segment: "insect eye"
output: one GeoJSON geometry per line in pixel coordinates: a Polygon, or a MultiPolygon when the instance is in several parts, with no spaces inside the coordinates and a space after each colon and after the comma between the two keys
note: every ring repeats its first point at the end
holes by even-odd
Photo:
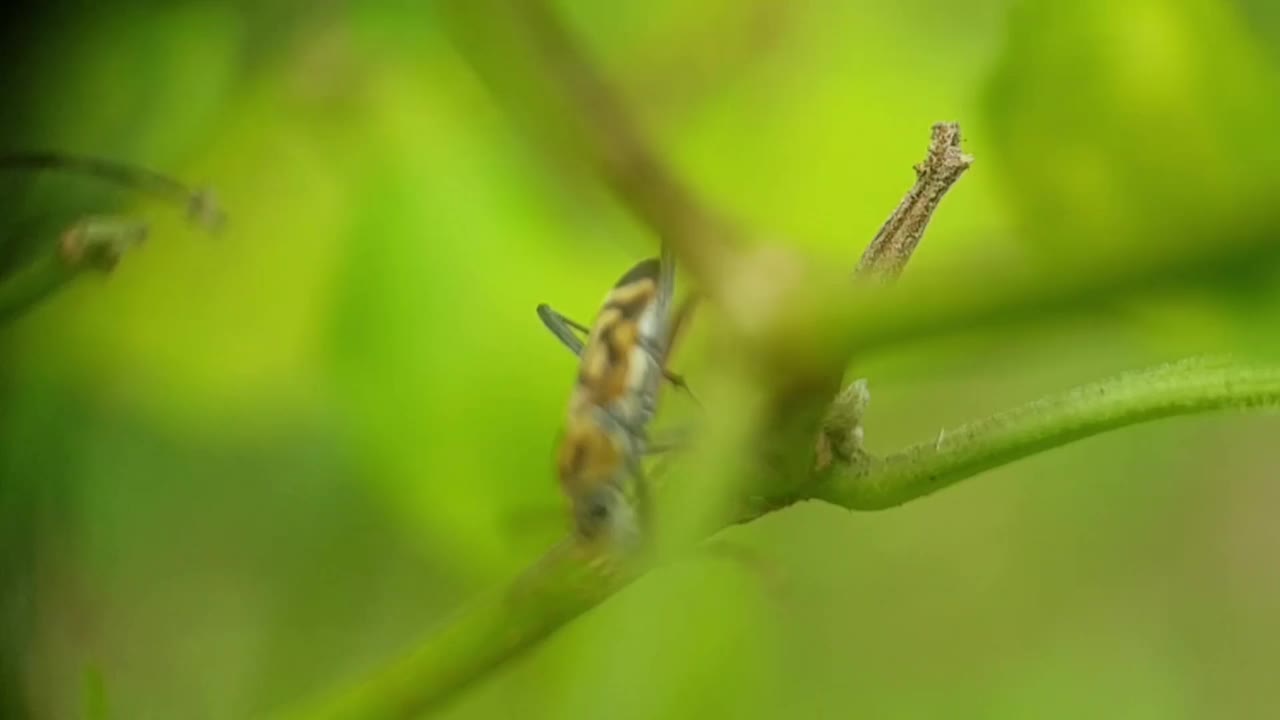
{"type": "Polygon", "coordinates": [[[602,521],[608,518],[609,510],[607,503],[602,499],[595,499],[589,503],[587,510],[590,518],[596,521],[602,521]]]}
{"type": "Polygon", "coordinates": [[[579,528],[585,535],[593,536],[602,529],[610,519],[611,509],[605,497],[597,495],[587,499],[579,509],[579,528]]]}

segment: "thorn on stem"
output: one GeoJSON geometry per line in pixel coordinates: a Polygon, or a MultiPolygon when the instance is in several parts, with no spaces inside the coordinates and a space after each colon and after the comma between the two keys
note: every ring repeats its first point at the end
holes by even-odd
{"type": "Polygon", "coordinates": [[[851,383],[840,392],[830,406],[824,419],[815,450],[815,470],[821,472],[837,460],[844,462],[855,462],[864,455],[862,418],[871,400],[866,379],[860,379],[851,383]]]}

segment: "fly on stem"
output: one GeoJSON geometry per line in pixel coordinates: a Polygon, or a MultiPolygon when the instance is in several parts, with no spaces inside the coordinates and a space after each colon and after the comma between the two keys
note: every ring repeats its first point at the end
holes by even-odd
{"type": "Polygon", "coordinates": [[[688,389],[682,377],[668,370],[667,364],[672,347],[696,299],[691,297],[672,313],[675,288],[674,259],[665,247],[662,257],[642,260],[621,277],[605,297],[600,310],[590,327],[576,322],[542,304],[537,312],[549,330],[579,357],[578,371],[557,453],[557,473],[561,490],[567,500],[574,542],[596,561],[641,549],[652,525],[650,492],[642,461],[651,452],[649,426],[658,409],[663,381],[688,389]]]}

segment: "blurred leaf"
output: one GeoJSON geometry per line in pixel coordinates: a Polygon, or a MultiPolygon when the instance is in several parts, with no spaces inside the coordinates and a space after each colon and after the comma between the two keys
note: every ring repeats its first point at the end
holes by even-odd
{"type": "Polygon", "coordinates": [[[1239,7],[1243,16],[1247,19],[1249,28],[1262,40],[1262,47],[1271,54],[1274,62],[1280,65],[1280,5],[1272,0],[1235,0],[1234,4],[1239,7]]]}
{"type": "Polygon", "coordinates": [[[1048,254],[1088,255],[1091,247],[1137,244],[1153,254],[1186,236],[1213,237],[1215,229],[1235,227],[1271,205],[1280,190],[1280,145],[1274,131],[1280,124],[1280,83],[1238,18],[1223,3],[1210,0],[1137,0],[1120,4],[1099,0],[1065,3],[1048,0],[1023,0],[1011,14],[1006,45],[986,93],[986,114],[995,147],[991,159],[1004,172],[1007,191],[1016,204],[1026,242],[1048,254]]]}
{"type": "Polygon", "coordinates": [[[84,708],[83,715],[84,720],[108,720],[109,715],[105,682],[101,672],[96,666],[85,667],[83,683],[84,708]]]}
{"type": "MultiPolygon", "coordinates": [[[[1127,249],[1116,256],[1135,263],[1155,262],[1205,238],[1227,238],[1257,226],[1280,242],[1280,224],[1272,211],[1280,186],[1280,75],[1258,45],[1258,37],[1229,4],[1210,0],[1138,0],[1121,4],[1092,0],[1074,3],[1022,0],[1011,13],[1006,45],[985,94],[985,113],[994,144],[989,160],[1002,171],[1004,186],[1018,216],[1023,242],[1050,268],[1060,261],[1127,249]]],[[[1272,357],[1280,356],[1280,344],[1269,329],[1280,306],[1280,274],[1271,260],[1233,268],[1230,274],[1217,274],[1212,294],[1188,288],[1180,298],[1169,292],[1154,301],[1127,303],[1124,318],[1139,322],[1148,340],[1170,352],[1192,353],[1208,350],[1242,350],[1272,357]]]]}
{"type": "MultiPolygon", "coordinates": [[[[564,530],[551,453],[573,374],[573,359],[536,322],[538,301],[588,320],[607,286],[654,241],[591,188],[565,182],[517,130],[435,27],[426,3],[134,2],[49,2],[39,25],[13,23],[5,147],[55,146],[136,161],[218,189],[231,217],[226,236],[212,244],[158,212],[153,242],[109,279],[74,289],[5,335],[0,411],[0,714],[72,717],[101,698],[83,663],[98,662],[119,717],[241,717],[347,680],[409,647],[482,584],[539,553],[564,530]]],[[[762,598],[760,581],[728,563],[696,560],[648,578],[460,700],[451,717],[784,717],[977,717],[1141,713],[1166,717],[1277,703],[1268,660],[1279,643],[1273,562],[1274,426],[1252,419],[1093,440],[893,514],[852,516],[813,503],[734,531],[784,565],[788,605],[762,598]]],[[[1018,1],[1000,46],[1006,0],[601,2],[557,0],[695,186],[757,230],[778,231],[848,267],[906,188],[933,121],[961,120],[978,163],[941,210],[917,264],[966,257],[981,273],[996,251],[1021,241],[1047,261],[1117,243],[1147,253],[1277,206],[1276,4],[1265,0],[1018,1]],[[973,125],[974,89],[996,59],[981,126],[973,125]]],[[[1069,328],[904,349],[875,367],[869,439],[877,451],[936,427],[1140,362],[1153,343],[1110,319],[1069,328]]],[[[1237,348],[1274,338],[1280,273],[1264,266],[1229,276],[1231,287],[1127,308],[1171,350],[1210,341],[1237,348]]],[[[132,206],[136,198],[67,178],[3,177],[1,227],[24,239],[86,211],[132,206]]],[[[681,352],[691,383],[722,372],[711,341],[681,352]]],[[[680,476],[695,499],[740,474],[703,466],[680,476]]]]}

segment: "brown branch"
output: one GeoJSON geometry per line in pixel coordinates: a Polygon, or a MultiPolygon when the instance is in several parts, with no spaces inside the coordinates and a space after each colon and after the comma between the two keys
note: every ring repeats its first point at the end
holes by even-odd
{"type": "Polygon", "coordinates": [[[880,282],[890,282],[899,276],[921,240],[936,208],[949,189],[972,164],[973,157],[961,151],[961,137],[959,125],[955,123],[938,123],[933,126],[932,138],[927,156],[923,162],[915,166],[916,182],[864,252],[856,271],[858,278],[880,282]]]}
{"type": "Polygon", "coordinates": [[[671,244],[683,262],[710,292],[720,269],[742,240],[730,223],[703,203],[669,168],[627,108],[622,96],[604,77],[586,50],[544,0],[443,0],[451,31],[464,55],[515,116],[576,161],[585,162],[628,210],[663,240],[671,244]]]}

